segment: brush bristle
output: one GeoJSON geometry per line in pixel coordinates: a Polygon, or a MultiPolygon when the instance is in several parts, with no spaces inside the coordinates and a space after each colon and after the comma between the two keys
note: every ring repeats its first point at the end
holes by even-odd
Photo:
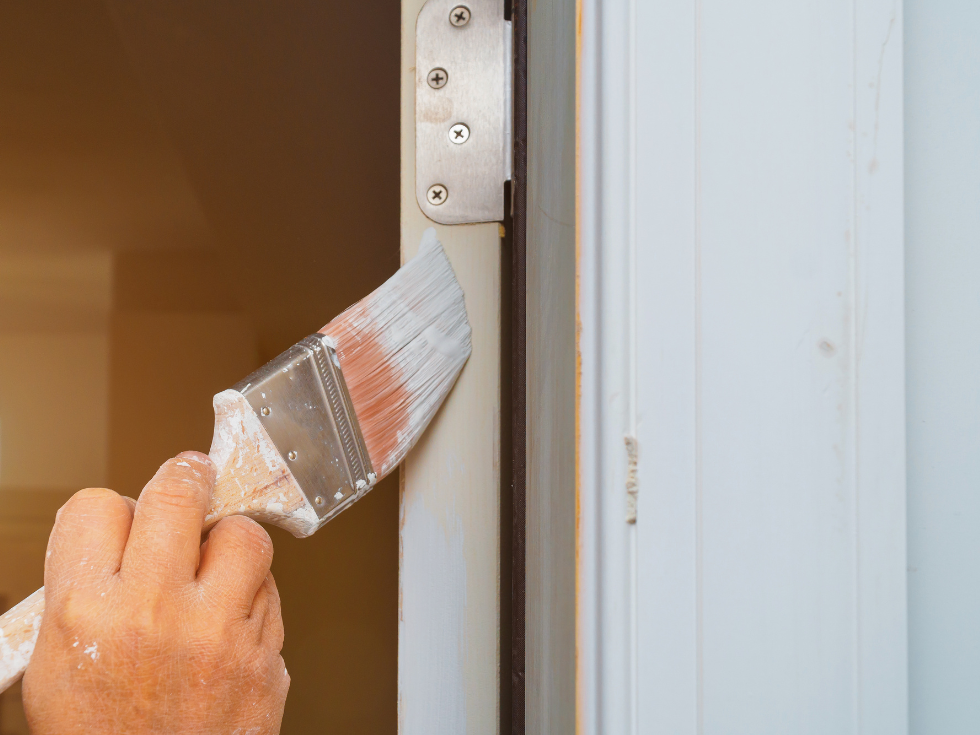
{"type": "Polygon", "coordinates": [[[320,331],[334,339],[341,367],[373,467],[379,479],[392,471],[414,445],[433,417],[449,392],[471,352],[470,330],[462,291],[434,230],[429,228],[423,235],[418,255],[407,263],[381,287],[334,319],[320,331]]]}

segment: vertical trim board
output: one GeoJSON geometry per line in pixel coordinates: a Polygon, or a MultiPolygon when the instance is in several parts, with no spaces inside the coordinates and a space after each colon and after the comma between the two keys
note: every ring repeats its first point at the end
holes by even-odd
{"type": "Polygon", "coordinates": [[[916,735],[972,731],[980,719],[980,626],[980,568],[975,561],[980,557],[980,421],[980,342],[973,336],[980,332],[980,301],[976,298],[980,275],[980,91],[980,4],[949,0],[908,0],[905,4],[905,97],[907,313],[908,543],[910,699],[910,731],[916,735]]]}
{"type": "Polygon", "coordinates": [[[472,333],[473,352],[450,396],[415,449],[408,456],[401,470],[399,664],[399,732],[403,735],[496,735],[500,730],[500,540],[501,250],[498,223],[439,227],[422,215],[415,198],[415,132],[414,128],[415,24],[423,0],[402,0],[401,121],[401,244],[403,261],[414,256],[424,230],[434,226],[464,291],[472,333]]]}
{"type": "Polygon", "coordinates": [[[567,735],[575,731],[575,433],[575,5],[561,0],[537,0],[528,7],[528,55],[527,352],[527,470],[526,729],[517,732],[535,735],[567,735]]]}

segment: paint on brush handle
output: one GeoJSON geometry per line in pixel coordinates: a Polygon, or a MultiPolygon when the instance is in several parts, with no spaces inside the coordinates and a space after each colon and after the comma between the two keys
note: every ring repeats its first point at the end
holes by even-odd
{"type": "Polygon", "coordinates": [[[215,425],[213,441],[209,454],[217,471],[217,479],[205,525],[210,528],[225,516],[242,515],[283,528],[299,538],[312,535],[321,525],[316,513],[303,493],[281,455],[245,398],[235,390],[227,390],[214,396],[215,425]]]}
{"type": "Polygon", "coordinates": [[[39,632],[44,610],[44,589],[41,588],[7,612],[0,616],[0,692],[4,691],[21,678],[32,656],[39,632]]]}

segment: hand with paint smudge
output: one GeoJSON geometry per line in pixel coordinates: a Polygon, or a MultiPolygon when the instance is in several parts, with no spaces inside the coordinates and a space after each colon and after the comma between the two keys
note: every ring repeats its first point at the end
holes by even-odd
{"type": "Polygon", "coordinates": [[[262,735],[279,732],[289,681],[280,652],[284,635],[277,590],[270,571],[273,550],[269,536],[257,523],[241,516],[222,519],[201,545],[202,524],[215,480],[215,470],[207,455],[187,451],[164,464],[143,491],[138,503],[103,489],[80,491],[60,510],[49,541],[45,575],[47,605],[34,654],[24,679],[24,706],[33,735],[71,735],[75,733],[190,733],[262,735]]]}

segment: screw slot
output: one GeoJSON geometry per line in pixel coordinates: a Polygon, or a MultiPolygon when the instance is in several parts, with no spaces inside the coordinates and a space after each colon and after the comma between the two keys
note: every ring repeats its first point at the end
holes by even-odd
{"type": "Polygon", "coordinates": [[[428,189],[426,198],[429,204],[436,206],[443,204],[448,197],[448,191],[446,187],[440,184],[435,184],[428,189]]]}
{"type": "Polygon", "coordinates": [[[451,10],[449,18],[451,24],[456,27],[463,27],[470,21],[471,15],[470,9],[464,5],[458,5],[451,10]]]}
{"type": "Polygon", "coordinates": [[[297,459],[298,455],[296,451],[289,451],[287,455],[287,456],[290,461],[294,461],[297,459]]]}
{"type": "Polygon", "coordinates": [[[271,409],[267,406],[263,406],[260,410],[261,415],[264,416],[269,416],[271,413],[271,409]]]}
{"type": "Polygon", "coordinates": [[[468,140],[470,133],[469,127],[462,123],[457,123],[452,126],[449,131],[449,137],[451,142],[457,145],[461,145],[468,140]]]}
{"type": "Polygon", "coordinates": [[[434,89],[442,89],[448,82],[448,74],[444,68],[434,68],[429,73],[427,77],[427,81],[430,87],[434,89]]]}

